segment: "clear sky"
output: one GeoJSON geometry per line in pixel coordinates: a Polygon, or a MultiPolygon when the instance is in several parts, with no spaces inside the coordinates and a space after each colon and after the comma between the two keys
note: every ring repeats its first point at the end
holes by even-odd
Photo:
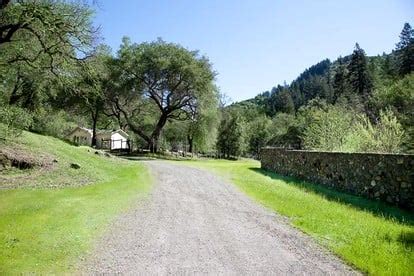
{"type": "Polygon", "coordinates": [[[285,81],[289,83],[308,67],[325,58],[335,59],[339,56],[351,53],[357,41],[369,56],[391,51],[394,47],[404,23],[408,22],[413,25],[414,13],[414,1],[406,0],[350,0],[346,1],[310,0],[186,0],[100,0],[95,21],[101,28],[101,33],[106,44],[117,50],[123,36],[129,36],[133,42],[153,41],[160,37],[169,42],[176,42],[191,50],[197,50],[209,57],[218,76],[217,83],[221,90],[235,101],[248,99],[285,81]]]}

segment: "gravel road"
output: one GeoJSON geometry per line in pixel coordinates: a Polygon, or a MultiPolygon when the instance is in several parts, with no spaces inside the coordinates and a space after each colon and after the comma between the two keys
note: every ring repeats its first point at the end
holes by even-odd
{"type": "Polygon", "coordinates": [[[330,274],[340,275],[357,273],[331,254],[319,246],[304,234],[290,226],[285,218],[271,212],[249,199],[232,185],[205,171],[161,161],[147,161],[148,165],[157,181],[151,195],[143,202],[138,202],[136,206],[116,220],[105,235],[96,245],[94,252],[86,259],[81,267],[81,272],[89,274],[212,274],[300,274],[313,275],[330,274]]]}

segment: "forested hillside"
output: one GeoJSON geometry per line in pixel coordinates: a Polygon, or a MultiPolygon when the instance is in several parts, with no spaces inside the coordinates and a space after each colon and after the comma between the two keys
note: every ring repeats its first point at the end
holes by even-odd
{"type": "Polygon", "coordinates": [[[258,155],[260,147],[268,145],[300,149],[310,149],[330,151],[342,151],[353,152],[357,151],[380,152],[413,152],[414,146],[414,34],[410,24],[406,23],[400,35],[400,39],[392,53],[368,57],[358,43],[351,54],[333,61],[326,59],[308,68],[290,84],[276,86],[252,99],[230,105],[223,110],[223,117],[219,130],[218,147],[221,153],[226,156],[244,154],[258,155]],[[235,141],[229,144],[229,140],[235,141]]]}

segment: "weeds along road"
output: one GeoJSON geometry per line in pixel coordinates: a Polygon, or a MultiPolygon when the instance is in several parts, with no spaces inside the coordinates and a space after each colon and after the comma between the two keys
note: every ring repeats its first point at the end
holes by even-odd
{"type": "Polygon", "coordinates": [[[157,182],[150,196],[143,202],[137,203],[137,206],[117,219],[105,235],[96,245],[95,250],[81,266],[81,271],[94,274],[105,273],[180,274],[184,273],[245,274],[353,274],[357,273],[331,254],[314,243],[311,239],[289,225],[285,219],[269,211],[252,201],[234,187],[208,172],[163,161],[146,161],[157,182]]]}

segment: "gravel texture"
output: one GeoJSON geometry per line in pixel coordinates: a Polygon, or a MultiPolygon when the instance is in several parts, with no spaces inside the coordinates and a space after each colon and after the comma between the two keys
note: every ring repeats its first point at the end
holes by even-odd
{"type": "Polygon", "coordinates": [[[332,274],[339,275],[359,274],[344,264],[339,259],[320,247],[307,236],[290,226],[285,218],[271,212],[252,201],[230,184],[208,172],[162,161],[146,161],[157,182],[151,194],[144,202],[138,202],[134,208],[119,217],[105,235],[96,245],[95,249],[81,265],[80,272],[90,274],[209,274],[294,274],[319,275],[332,274]]]}

